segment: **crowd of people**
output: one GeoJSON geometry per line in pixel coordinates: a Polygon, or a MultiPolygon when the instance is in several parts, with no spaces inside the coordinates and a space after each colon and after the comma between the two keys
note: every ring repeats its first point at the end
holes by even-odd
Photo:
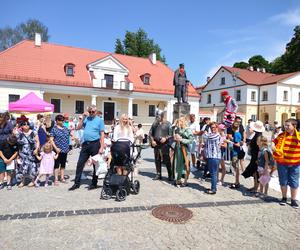
{"type": "MultiPolygon", "coordinates": [[[[297,120],[293,119],[286,120],[283,128],[277,125],[272,133],[272,141],[263,135],[265,128],[263,122],[249,120],[245,129],[240,117],[235,115],[234,99],[229,98],[224,92],[224,102],[230,106],[225,110],[226,114],[221,124],[206,118],[199,124],[196,120],[194,114],[180,117],[172,123],[168,121],[166,111],[158,114],[149,131],[149,142],[154,151],[156,174],[154,180],[162,180],[162,163],[167,167],[168,180],[177,187],[184,187],[189,185],[188,181],[190,173],[203,168],[202,179],[211,178],[211,188],[207,190],[207,194],[216,194],[218,185],[224,185],[226,176],[226,162],[230,162],[235,176],[235,181],[229,187],[233,189],[239,189],[241,175],[245,178],[253,177],[253,187],[247,189],[256,196],[268,199],[268,184],[272,175],[277,170],[282,193],[281,205],[287,204],[287,186],[291,187],[291,206],[298,209],[296,198],[299,184],[300,148],[300,135],[297,129],[297,120]],[[244,158],[248,154],[250,161],[246,167],[244,158]]],[[[78,120],[70,119],[67,114],[57,114],[54,121],[39,113],[34,124],[25,116],[18,117],[14,125],[10,119],[8,112],[0,112],[0,189],[6,186],[9,191],[15,183],[21,188],[27,183],[29,187],[40,186],[42,177],[46,176],[44,186],[48,186],[50,177],[54,176],[54,186],[66,182],[64,170],[66,166],[68,155],[74,145],[81,148],[77,164],[74,184],[68,189],[72,191],[79,188],[84,167],[96,155],[103,156],[108,168],[110,164],[110,151],[114,146],[113,142],[124,139],[136,144],[144,144],[146,136],[141,124],[135,126],[130,118],[124,113],[108,132],[96,106],[91,106],[78,120]],[[24,180],[29,179],[29,183],[24,180]]],[[[93,177],[89,189],[97,188],[99,172],[93,163],[93,177]]],[[[120,175],[126,175],[127,169],[120,165],[115,166],[116,173],[120,175]]]]}

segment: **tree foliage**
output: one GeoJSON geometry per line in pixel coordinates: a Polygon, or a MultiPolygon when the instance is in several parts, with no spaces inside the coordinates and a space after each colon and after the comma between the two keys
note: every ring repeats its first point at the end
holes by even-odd
{"type": "MultiPolygon", "coordinates": [[[[270,63],[264,58],[260,55],[257,55],[250,58],[248,62],[249,62],[248,66],[253,66],[255,69],[260,68],[265,68],[268,72],[276,74],[280,74],[289,73],[293,72],[300,71],[300,27],[299,25],[294,28],[294,35],[289,43],[286,44],[286,50],[284,54],[278,57],[271,62],[270,63]]],[[[233,67],[245,68],[246,64],[245,62],[236,62],[233,67]]]]}
{"type": "Polygon", "coordinates": [[[0,51],[4,50],[8,48],[25,39],[34,40],[35,38],[35,33],[40,33],[42,38],[42,41],[47,41],[49,40],[48,29],[44,24],[39,21],[35,19],[29,19],[26,23],[21,23],[14,28],[8,27],[7,27],[0,29],[0,51]]]}
{"type": "Polygon", "coordinates": [[[134,32],[126,31],[125,37],[122,43],[120,39],[116,39],[115,48],[115,53],[135,56],[147,58],[151,53],[156,53],[157,59],[165,63],[166,61],[165,57],[161,54],[161,49],[159,45],[155,43],[153,39],[148,38],[147,34],[144,30],[140,28],[137,32],[134,32]]]}
{"type": "Polygon", "coordinates": [[[233,67],[243,69],[247,69],[249,66],[249,64],[245,62],[241,61],[242,62],[238,62],[234,63],[233,67]]]}

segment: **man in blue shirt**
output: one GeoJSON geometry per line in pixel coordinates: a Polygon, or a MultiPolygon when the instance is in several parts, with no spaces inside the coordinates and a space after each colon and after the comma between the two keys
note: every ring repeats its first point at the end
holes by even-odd
{"type": "MultiPolygon", "coordinates": [[[[77,126],[76,130],[84,129],[83,136],[83,142],[79,157],[77,164],[76,171],[75,182],[73,186],[68,191],[72,191],[80,187],[81,175],[83,171],[84,166],[90,156],[93,156],[97,154],[102,154],[104,150],[104,130],[105,128],[103,119],[96,115],[97,109],[95,105],[93,105],[87,109],[89,110],[83,114],[83,119],[81,119],[77,126]]],[[[89,186],[89,190],[97,188],[98,175],[97,177],[96,172],[95,166],[93,166],[93,176],[91,185],[89,186]]]]}

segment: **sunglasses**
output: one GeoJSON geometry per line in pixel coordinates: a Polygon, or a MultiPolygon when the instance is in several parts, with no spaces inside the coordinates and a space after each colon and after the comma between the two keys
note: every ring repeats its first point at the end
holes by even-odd
{"type": "Polygon", "coordinates": [[[89,114],[95,114],[97,112],[95,111],[88,111],[89,114]]]}

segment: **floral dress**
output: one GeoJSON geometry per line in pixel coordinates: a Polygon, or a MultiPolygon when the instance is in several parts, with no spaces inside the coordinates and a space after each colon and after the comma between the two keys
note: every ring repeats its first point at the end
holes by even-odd
{"type": "Polygon", "coordinates": [[[28,176],[33,180],[37,177],[38,171],[38,164],[34,155],[35,145],[36,147],[35,139],[36,133],[32,131],[30,134],[26,135],[22,132],[18,134],[17,134],[19,150],[19,158],[17,171],[16,176],[17,180],[20,181],[24,178],[22,177],[28,176]]]}

